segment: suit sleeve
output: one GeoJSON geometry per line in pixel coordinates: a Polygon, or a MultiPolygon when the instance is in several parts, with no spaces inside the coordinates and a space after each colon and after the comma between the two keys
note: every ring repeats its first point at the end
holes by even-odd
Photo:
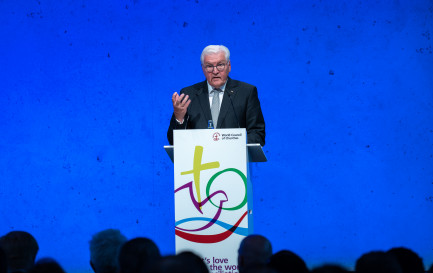
{"type": "Polygon", "coordinates": [[[186,129],[189,117],[188,116],[188,112],[186,115],[184,119],[184,122],[181,124],[178,123],[175,118],[174,114],[173,112],[169,127],[167,133],[167,138],[170,145],[173,145],[173,130],[180,129],[186,129]]]}
{"type": "Polygon", "coordinates": [[[260,143],[263,147],[265,144],[265,123],[261,108],[260,103],[258,96],[257,88],[254,87],[249,97],[246,112],[246,121],[247,139],[248,143],[260,143]]]}
{"type": "MultiPolygon", "coordinates": [[[[181,124],[178,123],[173,113],[170,121],[169,127],[167,131],[167,138],[170,145],[173,145],[173,130],[182,129],[186,129],[187,127],[188,122],[189,118],[188,112],[187,112],[184,118],[184,122],[181,124]]],[[[180,94],[181,94],[185,93],[185,89],[184,87],[181,91],[180,89],[180,94]]]]}

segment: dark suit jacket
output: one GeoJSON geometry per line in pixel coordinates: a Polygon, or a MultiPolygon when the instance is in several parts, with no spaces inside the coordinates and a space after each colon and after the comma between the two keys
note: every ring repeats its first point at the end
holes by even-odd
{"type": "MultiPolygon", "coordinates": [[[[265,124],[259,101],[256,87],[246,83],[228,78],[224,93],[216,128],[246,128],[248,143],[260,143],[263,147],[265,144],[265,124]],[[233,108],[230,101],[231,96],[233,108]],[[230,97],[226,93],[230,92],[230,97]],[[234,113],[235,108],[236,116],[234,113]]],[[[206,129],[208,125],[208,121],[212,119],[210,108],[207,80],[182,89],[180,93],[189,95],[191,102],[188,108],[183,124],[179,124],[176,120],[173,113],[168,130],[167,137],[170,144],[173,145],[173,129],[206,129]]]]}

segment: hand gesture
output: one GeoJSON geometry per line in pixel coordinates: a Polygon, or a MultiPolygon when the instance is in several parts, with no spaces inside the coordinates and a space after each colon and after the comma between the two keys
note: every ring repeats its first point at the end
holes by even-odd
{"type": "Polygon", "coordinates": [[[188,95],[183,94],[179,95],[177,94],[179,93],[175,92],[172,97],[172,100],[175,118],[180,122],[182,123],[186,114],[187,110],[187,108],[191,102],[188,95]]]}

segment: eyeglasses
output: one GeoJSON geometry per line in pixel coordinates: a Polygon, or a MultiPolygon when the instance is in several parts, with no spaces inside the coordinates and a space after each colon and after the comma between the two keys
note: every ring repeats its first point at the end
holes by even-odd
{"type": "Polygon", "coordinates": [[[204,66],[205,70],[208,72],[213,72],[215,67],[220,72],[222,72],[223,71],[228,63],[228,62],[226,63],[220,63],[215,66],[211,65],[208,65],[210,64],[204,66]]]}

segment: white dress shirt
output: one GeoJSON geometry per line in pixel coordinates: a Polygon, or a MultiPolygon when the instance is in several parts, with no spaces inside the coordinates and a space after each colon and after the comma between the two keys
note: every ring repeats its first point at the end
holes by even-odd
{"type": "MultiPolygon", "coordinates": [[[[210,105],[212,105],[213,97],[213,92],[211,95],[212,90],[214,90],[214,88],[207,82],[208,87],[209,101],[210,105]]],[[[221,105],[223,98],[226,85],[227,81],[224,85],[219,88],[223,92],[219,92],[219,96],[220,102],[219,109],[221,106],[221,105]]]]}

